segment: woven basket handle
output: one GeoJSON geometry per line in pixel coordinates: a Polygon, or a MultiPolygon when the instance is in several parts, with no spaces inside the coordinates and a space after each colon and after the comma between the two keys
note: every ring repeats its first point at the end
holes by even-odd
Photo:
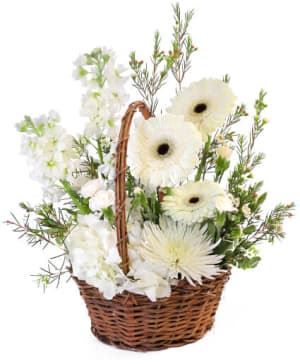
{"type": "Polygon", "coordinates": [[[116,178],[115,195],[116,217],[117,243],[119,253],[122,260],[120,266],[124,273],[127,274],[129,270],[128,243],[128,238],[126,222],[126,170],[127,166],[126,162],[128,141],[130,129],[133,117],[136,111],[140,111],[144,118],[147,119],[151,117],[151,113],[145,102],[138,101],[130,104],[122,120],[118,141],[116,152],[116,178]]]}

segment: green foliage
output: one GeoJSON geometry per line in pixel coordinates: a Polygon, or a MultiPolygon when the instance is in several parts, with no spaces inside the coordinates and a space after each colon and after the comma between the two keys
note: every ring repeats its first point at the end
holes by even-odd
{"type": "Polygon", "coordinates": [[[85,215],[91,213],[91,211],[89,207],[88,199],[86,198],[81,197],[73,188],[72,190],[71,184],[67,181],[61,181],[61,182],[66,193],[70,198],[74,205],[78,210],[78,213],[82,215],[85,215]]]}
{"type": "Polygon", "coordinates": [[[218,157],[216,160],[215,171],[215,182],[220,182],[226,170],[229,169],[230,165],[230,161],[222,157],[218,157]]]}
{"type": "Polygon", "coordinates": [[[12,226],[15,232],[19,234],[21,238],[26,237],[28,245],[33,246],[42,245],[43,249],[50,244],[65,251],[64,244],[65,237],[69,232],[73,223],[73,218],[67,215],[63,208],[54,208],[53,204],[48,204],[44,203],[35,208],[30,207],[27,203],[21,203],[20,207],[26,211],[26,214],[23,221],[21,221],[13,214],[11,213],[12,219],[5,222],[8,225],[12,226]]]}
{"type": "MultiPolygon", "coordinates": [[[[215,174],[214,178],[216,182],[221,182],[225,172],[229,169],[230,165],[230,161],[223,158],[218,160],[218,157],[216,152],[217,148],[225,142],[231,145],[237,135],[235,131],[232,130],[232,127],[236,124],[241,121],[242,118],[248,115],[246,111],[245,105],[241,104],[243,105],[237,106],[233,114],[228,117],[224,124],[213,136],[209,136],[200,153],[200,162],[197,168],[197,172],[195,177],[195,181],[204,180],[207,174],[215,174]]],[[[229,83],[229,78],[228,74],[226,79],[229,83]]]]}
{"type": "Polygon", "coordinates": [[[49,260],[48,259],[47,267],[43,268],[40,268],[40,272],[37,274],[31,275],[34,277],[38,287],[42,287],[43,291],[45,291],[50,285],[54,285],[58,287],[60,283],[63,276],[66,277],[66,281],[69,281],[71,279],[71,275],[70,271],[66,266],[66,258],[64,255],[63,257],[59,263],[59,264],[53,262],[53,259],[61,258],[59,257],[55,257],[49,260]]]}
{"type": "Polygon", "coordinates": [[[168,73],[172,65],[172,63],[169,59],[167,60],[164,53],[160,48],[161,38],[160,33],[157,31],[154,36],[154,43],[152,55],[150,59],[151,66],[144,64],[144,61],[137,60],[136,56],[136,52],[130,52],[130,60],[129,64],[133,72],[132,77],[133,85],[138,91],[142,97],[147,103],[149,107],[152,114],[154,115],[156,109],[158,104],[158,99],[156,95],[165,83],[168,73]]]}
{"type": "Polygon", "coordinates": [[[39,273],[34,276],[39,286],[43,287],[43,289],[54,283],[58,286],[62,276],[70,276],[69,271],[66,267],[66,254],[65,239],[74,224],[74,220],[72,215],[70,216],[64,208],[54,208],[53,204],[44,203],[34,208],[25,203],[21,203],[20,206],[26,213],[24,221],[21,221],[12,213],[12,219],[5,222],[7,225],[12,226],[14,232],[18,233],[20,238],[26,238],[28,245],[34,247],[39,246],[43,249],[47,248],[49,245],[57,249],[60,253],[60,254],[49,259],[46,268],[41,268],[39,273]]]}
{"type": "Polygon", "coordinates": [[[133,198],[131,202],[131,206],[129,211],[128,214],[128,219],[135,212],[136,212],[140,213],[144,221],[148,220],[152,222],[157,223],[159,222],[159,217],[161,213],[161,209],[160,202],[156,193],[154,192],[149,196],[146,195],[144,191],[143,192],[142,190],[137,193],[135,193],[133,198]]]}
{"type": "Polygon", "coordinates": [[[250,134],[248,138],[243,135],[238,135],[236,150],[239,158],[239,162],[232,172],[228,180],[229,184],[229,191],[234,195],[238,194],[247,181],[248,179],[252,177],[252,173],[255,167],[261,163],[265,157],[263,153],[254,153],[254,147],[255,143],[258,137],[262,132],[267,122],[265,118],[261,118],[261,113],[268,105],[263,101],[267,93],[261,90],[258,98],[255,102],[255,109],[256,113],[253,119],[253,125],[250,134]]]}
{"type": "Polygon", "coordinates": [[[112,207],[107,207],[109,208],[103,208],[102,211],[104,216],[112,226],[113,225],[115,224],[115,215],[112,209],[112,207]]]}
{"type": "Polygon", "coordinates": [[[188,31],[189,26],[194,14],[194,10],[187,11],[182,18],[181,10],[179,3],[175,3],[177,4],[173,5],[174,21],[172,40],[172,49],[169,53],[168,59],[171,65],[171,70],[174,77],[177,82],[178,86],[178,91],[180,91],[182,87],[182,83],[185,76],[187,72],[191,67],[191,56],[197,49],[193,44],[191,37],[188,31]]]}
{"type": "MultiPolygon", "coordinates": [[[[276,239],[285,237],[282,228],[285,219],[293,215],[294,204],[279,204],[265,216],[262,209],[267,196],[266,192],[260,192],[264,182],[253,182],[253,174],[255,167],[263,161],[265,154],[255,152],[254,148],[256,140],[263,131],[267,121],[262,116],[262,112],[268,106],[265,102],[266,91],[261,90],[255,104],[255,113],[253,119],[253,124],[249,136],[241,135],[232,130],[232,126],[238,123],[244,116],[248,116],[244,105],[238,106],[233,115],[230,115],[224,125],[213,136],[208,138],[201,152],[201,157],[195,179],[196,181],[205,179],[207,173],[214,174],[215,182],[220,182],[226,171],[230,169],[230,162],[216,154],[216,150],[220,144],[227,142],[237,152],[238,160],[236,165],[230,172],[228,178],[228,188],[236,205],[236,210],[222,215],[218,212],[214,218],[205,221],[201,224],[207,227],[207,231],[214,241],[219,243],[215,249],[215,253],[224,255],[224,264],[229,264],[244,269],[256,267],[260,260],[259,253],[257,247],[261,242],[266,241],[273,243],[276,239]]],[[[225,76],[223,82],[229,82],[229,76],[225,76]]]]}
{"type": "Polygon", "coordinates": [[[134,86],[142,97],[147,103],[153,116],[158,104],[157,92],[164,86],[170,70],[178,84],[179,91],[185,75],[191,66],[190,61],[191,54],[196,51],[188,32],[188,28],[193,15],[193,11],[187,11],[184,15],[184,20],[182,17],[179,4],[173,5],[174,19],[172,42],[170,51],[166,52],[161,49],[161,35],[157,30],[154,35],[154,44],[152,54],[150,58],[150,64],[145,63],[143,60],[138,60],[134,51],[130,53],[129,66],[133,72],[131,77],[134,86]]]}
{"type": "Polygon", "coordinates": [[[129,167],[127,167],[126,172],[126,189],[128,193],[128,197],[132,198],[134,194],[134,190],[137,185],[137,181],[136,180],[132,175],[130,171],[129,167]]]}

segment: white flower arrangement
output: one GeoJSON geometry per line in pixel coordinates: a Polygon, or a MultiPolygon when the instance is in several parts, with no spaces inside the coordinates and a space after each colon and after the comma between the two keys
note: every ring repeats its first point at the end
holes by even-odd
{"type": "Polygon", "coordinates": [[[154,65],[152,73],[145,62],[137,60],[134,52],[130,54],[131,81],[151,111],[152,116],[149,120],[137,119],[129,140],[126,180],[126,204],[129,245],[129,271],[126,275],[120,267],[121,259],[118,249],[116,227],[115,182],[116,151],[121,115],[125,111],[128,98],[126,68],[117,64],[115,53],[107,48],[99,48],[80,56],[75,63],[74,77],[82,82],[85,92],[82,98],[81,114],[86,120],[82,136],[74,138],[61,127],[59,115],[52,111],[47,115],[36,118],[27,116],[16,127],[22,135],[22,152],[27,158],[32,177],[41,183],[45,201],[34,207],[24,203],[20,204],[26,213],[24,223],[16,218],[6,222],[28,239],[30,245],[53,245],[62,252],[57,259],[63,259],[61,265],[50,260],[47,268],[37,275],[38,283],[45,287],[54,282],[59,283],[62,275],[72,275],[97,288],[107,300],[124,291],[145,295],[152,301],[171,295],[173,285],[184,279],[191,285],[202,284],[203,278],[212,279],[230,265],[245,269],[255,267],[260,260],[257,244],[265,240],[271,242],[284,236],[282,225],[285,218],[292,216],[293,204],[280,204],[264,216],[262,206],[267,194],[259,192],[263,183],[253,181],[253,170],[264,158],[263,154],[254,152],[254,144],[267,122],[262,113],[267,106],[264,100],[266,93],[261,91],[255,103],[252,128],[249,137],[237,133],[233,128],[240,120],[249,116],[244,105],[238,105],[227,75],[222,79],[205,78],[183,87],[186,73],[190,69],[190,57],[196,50],[187,31],[191,17],[176,20],[170,51],[164,53],[160,47],[160,33],[156,33],[151,61],[154,65]],[[174,96],[165,111],[155,114],[158,103],[157,93],[166,85],[167,76],[174,76],[177,86],[177,92],[169,90],[174,96]]]}

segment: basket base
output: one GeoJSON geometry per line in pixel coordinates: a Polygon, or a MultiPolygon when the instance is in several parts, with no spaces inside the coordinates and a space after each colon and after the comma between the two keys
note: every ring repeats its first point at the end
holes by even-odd
{"type": "Polygon", "coordinates": [[[91,319],[92,332],[101,342],[123,349],[138,351],[153,351],[182,346],[199,340],[212,328],[224,286],[229,278],[230,269],[218,275],[214,280],[204,279],[203,284],[193,286],[185,281],[179,281],[177,286],[173,286],[171,296],[152,302],[145,296],[131,293],[126,291],[110,300],[105,299],[97,288],[75,278],[80,290],[81,295],[85,302],[91,319]]]}
{"type": "Polygon", "coordinates": [[[194,335],[189,338],[187,336],[185,339],[175,340],[168,340],[156,341],[155,347],[152,343],[142,342],[140,344],[133,347],[123,342],[117,341],[112,341],[111,338],[104,336],[100,333],[93,327],[91,327],[91,331],[96,338],[101,342],[107,345],[113,346],[119,349],[123,350],[127,350],[140,352],[157,351],[165,350],[174,347],[179,347],[194,343],[198,341],[204,337],[210,330],[213,326],[212,323],[211,327],[207,327],[205,332],[200,335],[196,337],[194,335]]]}

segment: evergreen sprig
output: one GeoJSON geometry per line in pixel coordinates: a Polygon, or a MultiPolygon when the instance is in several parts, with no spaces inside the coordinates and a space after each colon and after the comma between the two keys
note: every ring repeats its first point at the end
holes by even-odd
{"type": "Polygon", "coordinates": [[[161,49],[161,38],[160,34],[157,30],[154,35],[154,42],[153,51],[150,60],[150,66],[146,64],[142,61],[137,60],[136,56],[136,52],[130,52],[130,60],[129,64],[133,72],[131,77],[133,82],[133,86],[137,89],[139,93],[148,105],[152,114],[154,115],[158,104],[158,100],[157,96],[158,91],[162,88],[165,83],[169,71],[172,65],[171,59],[166,59],[164,52],[161,49]]]}
{"type": "Polygon", "coordinates": [[[170,70],[178,84],[178,91],[181,89],[183,80],[187,72],[191,66],[190,60],[191,56],[197,49],[193,44],[188,30],[194,11],[188,11],[182,16],[179,4],[177,3],[172,6],[174,14],[174,22],[171,49],[167,53],[161,49],[161,35],[157,30],[154,35],[154,45],[149,65],[142,60],[138,60],[134,51],[130,53],[129,66],[133,72],[131,77],[133,82],[133,85],[148,105],[153,116],[158,105],[157,93],[165,84],[170,70]]]}
{"type": "Polygon", "coordinates": [[[57,256],[59,257],[54,257],[48,260],[47,266],[45,268],[41,267],[39,273],[32,275],[37,283],[38,287],[42,287],[43,291],[51,285],[55,285],[57,288],[61,282],[62,277],[66,277],[66,282],[68,282],[71,278],[70,268],[66,267],[67,261],[65,256],[57,256]],[[62,258],[59,263],[53,261],[58,259],[58,258],[62,258]]]}
{"type": "Polygon", "coordinates": [[[216,150],[218,146],[224,142],[233,142],[235,137],[237,137],[236,132],[232,130],[232,127],[242,120],[242,118],[248,115],[244,104],[240,104],[242,105],[237,106],[233,114],[229,115],[224,124],[213,136],[209,136],[202,149],[200,153],[201,158],[199,163],[195,177],[195,181],[205,180],[207,173],[215,173],[215,181],[220,182],[226,170],[229,169],[230,163],[222,158],[217,158],[216,154],[216,150]]]}
{"type": "Polygon", "coordinates": [[[183,17],[182,15],[179,3],[174,4],[176,5],[172,5],[174,15],[174,19],[175,25],[173,26],[172,45],[172,51],[169,52],[169,56],[173,60],[171,68],[172,73],[174,77],[177,82],[178,86],[177,93],[181,90],[184,77],[191,67],[191,56],[197,49],[193,44],[192,39],[188,31],[189,26],[194,14],[194,10],[190,10],[186,12],[183,17]]]}

